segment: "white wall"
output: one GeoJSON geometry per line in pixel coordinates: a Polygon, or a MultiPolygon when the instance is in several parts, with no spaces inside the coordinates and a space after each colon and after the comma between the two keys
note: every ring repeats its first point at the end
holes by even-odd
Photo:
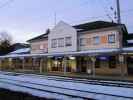
{"type": "Polygon", "coordinates": [[[75,29],[71,26],[70,25],[65,23],[65,22],[62,21],[58,23],[51,31],[48,37],[49,37],[48,40],[48,52],[66,52],[73,51],[77,51],[77,33],[75,29]],[[51,43],[52,39],[65,38],[66,37],[72,37],[72,46],[67,47],[65,46],[63,47],[51,48],[51,43]]]}

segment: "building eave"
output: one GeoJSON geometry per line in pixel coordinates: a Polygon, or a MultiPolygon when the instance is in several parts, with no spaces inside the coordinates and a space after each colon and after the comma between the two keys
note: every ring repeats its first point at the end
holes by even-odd
{"type": "Polygon", "coordinates": [[[52,53],[38,54],[18,54],[10,55],[0,56],[1,60],[3,58],[15,58],[30,57],[47,57],[62,56],[92,56],[103,55],[107,54],[106,55],[114,54],[118,54],[120,51],[120,49],[101,49],[97,50],[89,50],[85,51],[71,52],[62,52],[52,53]]]}

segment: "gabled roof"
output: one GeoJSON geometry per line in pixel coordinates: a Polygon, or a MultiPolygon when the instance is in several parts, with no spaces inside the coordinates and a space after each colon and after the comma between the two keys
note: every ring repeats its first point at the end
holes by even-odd
{"type": "Polygon", "coordinates": [[[47,39],[48,37],[48,35],[50,31],[49,28],[46,32],[46,33],[43,34],[33,38],[27,41],[28,42],[32,42],[44,39],[47,39]]]}
{"type": "MultiPolygon", "coordinates": [[[[125,46],[127,44],[126,41],[128,37],[127,34],[128,33],[125,25],[123,24],[118,24],[113,22],[101,21],[93,21],[95,22],[90,22],[77,25],[71,26],[77,30],[77,32],[81,32],[93,30],[107,28],[121,26],[122,32],[123,30],[124,38],[123,37],[124,41],[125,42],[123,42],[125,46]]],[[[48,39],[48,35],[50,32],[50,30],[47,30],[46,33],[39,36],[31,39],[26,42],[32,42],[44,39],[48,39]]]]}
{"type": "Polygon", "coordinates": [[[82,24],[72,26],[79,32],[80,32],[92,30],[104,28],[113,27],[121,25],[122,24],[118,24],[113,22],[99,21],[94,21],[96,22],[90,22],[82,24]]]}

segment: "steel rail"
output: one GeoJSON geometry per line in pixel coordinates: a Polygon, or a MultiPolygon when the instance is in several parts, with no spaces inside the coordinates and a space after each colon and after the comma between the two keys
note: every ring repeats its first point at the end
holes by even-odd
{"type": "MultiPolygon", "coordinates": [[[[23,81],[11,79],[7,78],[9,79],[1,78],[0,79],[2,79],[6,80],[4,81],[8,80],[15,81],[23,83],[27,83],[35,85],[39,85],[45,87],[51,87],[59,89],[64,89],[69,90],[78,91],[84,93],[90,93],[94,94],[105,95],[109,96],[118,97],[126,98],[133,99],[133,97],[122,96],[118,95],[108,94],[95,92],[82,90],[77,89],[73,89],[61,87],[50,85],[46,85],[38,83],[31,82],[27,81],[23,81]]],[[[59,94],[68,95],[68,94],[59,93],[59,94]]],[[[27,88],[32,88],[29,86],[27,86],[27,88]]],[[[13,85],[17,85],[19,84],[15,84],[13,85]]],[[[75,97],[79,97],[81,96],[77,96],[75,97]]],[[[0,81],[1,82],[3,81],[0,80],[0,81]]],[[[41,90],[43,90],[42,88],[41,90]]],[[[47,91],[46,89],[45,91],[47,91]]],[[[54,93],[56,93],[55,91],[54,93]]],[[[88,99],[90,99],[89,97],[88,99]]],[[[10,84],[10,83],[9,82],[9,84],[10,84]]],[[[21,85],[20,84],[20,86],[21,86],[21,85]]],[[[34,88],[33,87],[33,89],[34,89],[34,88]]],[[[36,88],[35,87],[35,89],[36,89],[36,88]]],[[[40,90],[40,89],[39,88],[39,90],[40,90]]],[[[51,90],[51,92],[52,92],[52,91],[51,90]]],[[[69,96],[70,96],[70,95],[69,94],[69,96]]],[[[83,97],[82,96],[82,98],[83,98],[83,97]]],[[[85,98],[85,97],[84,96],[84,98],[85,98]]]]}
{"type": "Polygon", "coordinates": [[[53,80],[67,82],[71,82],[80,83],[89,84],[98,85],[107,86],[120,87],[129,88],[133,88],[133,83],[129,82],[113,81],[115,82],[111,81],[100,80],[92,79],[94,80],[88,79],[90,80],[86,79],[82,79],[74,78],[69,78],[60,76],[54,77],[56,76],[48,76],[42,75],[30,74],[16,73],[13,72],[5,74],[6,75],[18,76],[18,75],[22,76],[21,75],[27,76],[31,76],[29,75],[37,77],[39,76],[39,78],[44,78],[49,80],[53,80]]]}

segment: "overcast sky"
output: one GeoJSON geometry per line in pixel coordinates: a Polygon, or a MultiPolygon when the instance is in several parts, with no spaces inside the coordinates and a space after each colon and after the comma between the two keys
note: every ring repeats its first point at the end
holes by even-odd
{"type": "MultiPolygon", "coordinates": [[[[114,19],[113,11],[109,9],[111,8],[109,7],[113,7],[115,12],[116,4],[116,0],[12,0],[7,5],[8,0],[0,0],[0,31],[6,31],[12,35],[14,42],[24,42],[29,39],[33,37],[44,33],[47,28],[52,28],[54,25],[55,20],[54,22],[55,17],[54,16],[56,11],[57,21],[58,23],[61,19],[62,20],[72,25],[81,23],[94,21],[99,20],[104,20],[111,21],[111,18],[114,19]],[[111,17],[112,18],[107,17],[107,13],[111,17]]],[[[133,0],[120,0],[121,7],[122,23],[126,23],[129,32],[133,32],[133,0]]]]}

